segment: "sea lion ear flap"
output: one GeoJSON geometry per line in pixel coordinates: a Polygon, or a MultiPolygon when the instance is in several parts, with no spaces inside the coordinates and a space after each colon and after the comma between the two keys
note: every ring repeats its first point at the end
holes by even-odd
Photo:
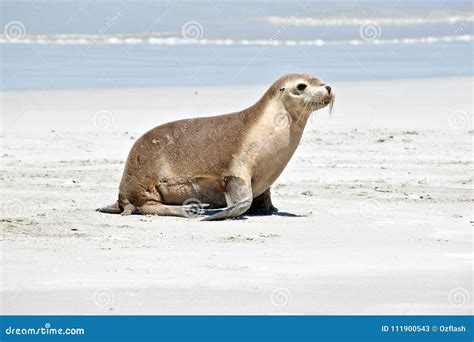
{"type": "Polygon", "coordinates": [[[281,97],[285,90],[284,86],[283,88],[280,88],[280,90],[279,88],[280,94],[278,98],[279,101],[281,97]]]}

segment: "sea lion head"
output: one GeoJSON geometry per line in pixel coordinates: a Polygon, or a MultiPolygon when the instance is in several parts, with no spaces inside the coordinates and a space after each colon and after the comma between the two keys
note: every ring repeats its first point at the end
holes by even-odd
{"type": "Polygon", "coordinates": [[[295,73],[284,75],[279,78],[271,87],[269,91],[276,99],[282,103],[288,112],[297,115],[305,115],[329,105],[331,112],[335,97],[332,87],[321,80],[317,77],[311,75],[295,73]]]}

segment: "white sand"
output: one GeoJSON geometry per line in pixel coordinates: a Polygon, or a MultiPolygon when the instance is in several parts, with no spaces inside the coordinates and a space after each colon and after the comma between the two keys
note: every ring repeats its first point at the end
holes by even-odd
{"type": "Polygon", "coordinates": [[[221,87],[43,92],[5,92],[1,94],[3,131],[1,160],[2,202],[1,210],[2,242],[2,314],[193,314],[197,313],[258,314],[470,314],[472,309],[472,210],[472,78],[419,80],[381,81],[333,84],[337,94],[336,111],[331,120],[324,110],[309,125],[300,147],[274,187],[274,202],[280,211],[300,216],[249,217],[241,220],[206,222],[166,217],[108,215],[95,212],[94,208],[114,202],[126,155],[137,136],[156,125],[177,118],[234,111],[246,107],[258,98],[265,87],[221,87]],[[95,112],[103,111],[94,123],[95,112]]]}

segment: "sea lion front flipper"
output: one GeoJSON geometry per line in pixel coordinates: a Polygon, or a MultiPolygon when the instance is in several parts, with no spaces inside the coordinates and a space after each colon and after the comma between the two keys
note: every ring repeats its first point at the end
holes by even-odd
{"type": "Polygon", "coordinates": [[[225,177],[226,186],[225,193],[227,204],[227,208],[218,209],[218,212],[202,219],[203,221],[220,220],[239,216],[246,212],[250,207],[252,202],[252,191],[250,182],[246,181],[242,178],[234,176],[225,177]]]}
{"type": "Polygon", "coordinates": [[[189,218],[193,217],[198,216],[205,212],[205,207],[210,205],[206,203],[200,203],[199,206],[189,205],[168,205],[160,203],[155,202],[151,202],[143,205],[138,208],[138,210],[141,214],[146,215],[172,216],[189,218]]]}

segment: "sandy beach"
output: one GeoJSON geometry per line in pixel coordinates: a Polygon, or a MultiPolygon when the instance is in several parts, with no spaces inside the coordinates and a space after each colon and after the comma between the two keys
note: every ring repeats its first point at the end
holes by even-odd
{"type": "Polygon", "coordinates": [[[185,87],[19,92],[1,92],[2,141],[1,162],[2,200],[1,211],[1,309],[3,314],[451,314],[471,314],[473,201],[472,138],[472,77],[381,81],[340,82],[333,85],[336,94],[335,113],[330,117],[326,110],[314,114],[294,157],[273,187],[274,204],[281,210],[279,215],[213,222],[169,217],[105,215],[93,209],[114,202],[128,150],[139,136],[156,125],[181,118],[227,113],[245,108],[260,97],[266,86],[185,87]]]}

